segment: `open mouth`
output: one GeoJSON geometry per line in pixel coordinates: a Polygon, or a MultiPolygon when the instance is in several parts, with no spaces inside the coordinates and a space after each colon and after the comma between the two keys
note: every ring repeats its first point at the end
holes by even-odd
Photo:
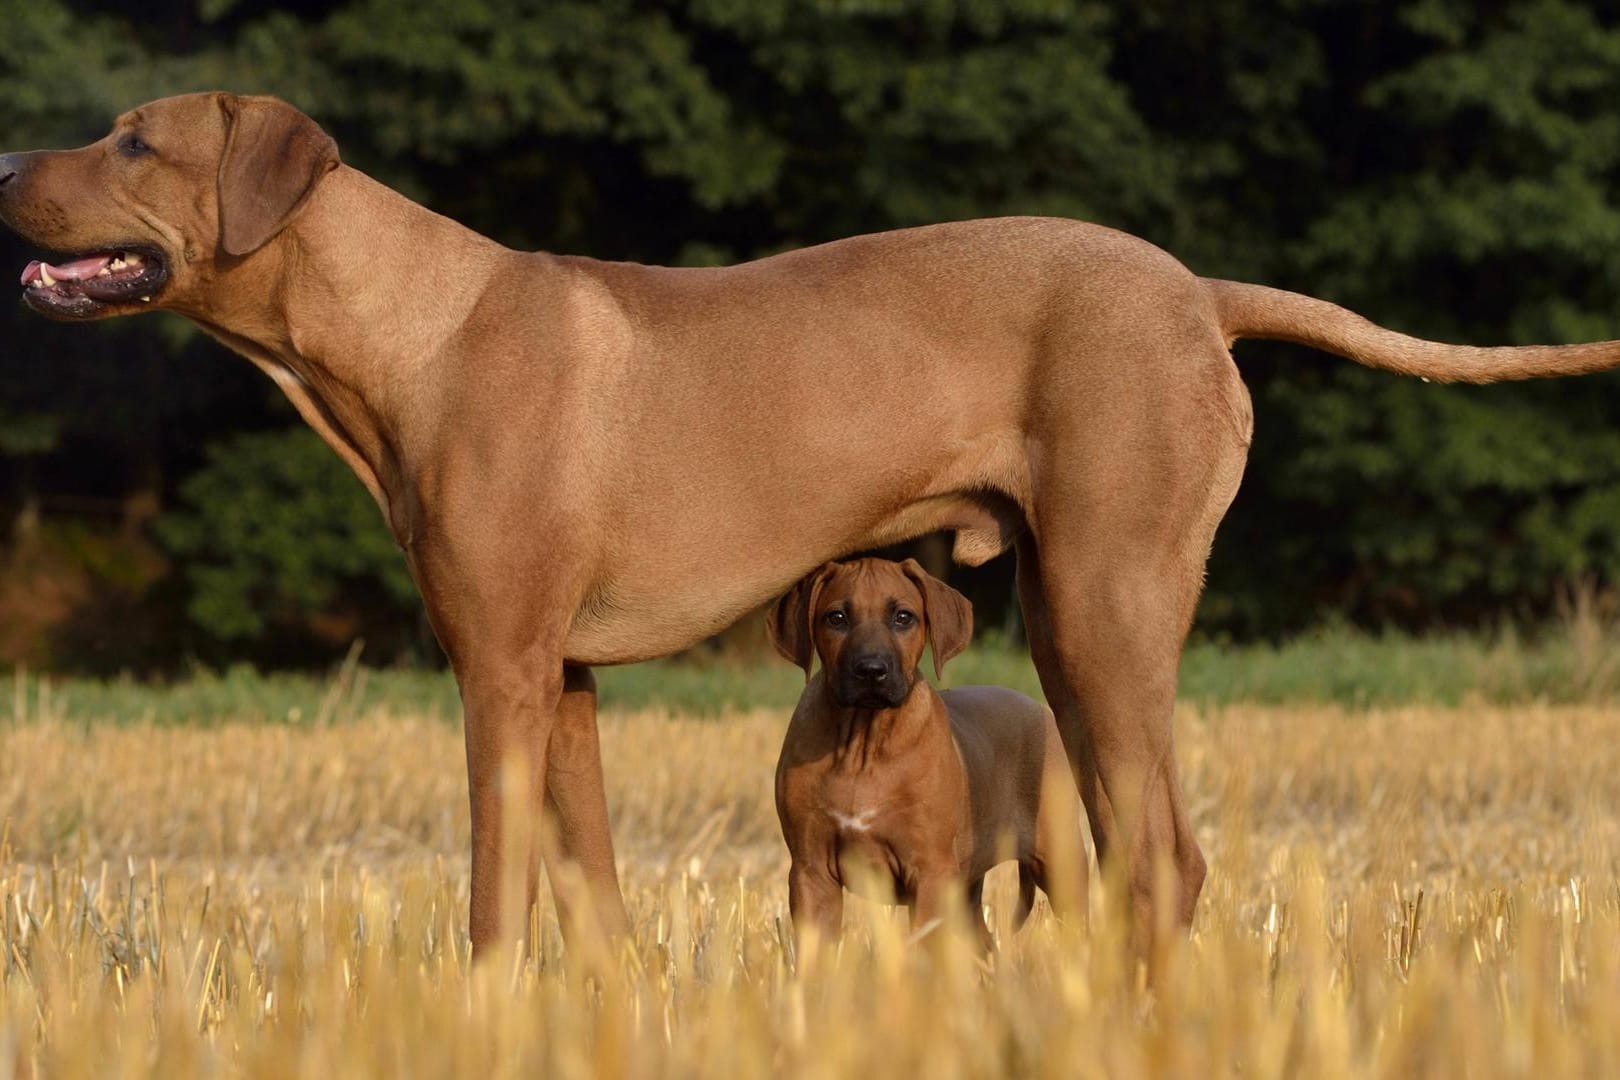
{"type": "Polygon", "coordinates": [[[21,276],[25,301],[42,314],[64,318],[86,318],[95,316],[116,305],[150,303],[167,282],[167,269],[163,255],[155,249],[141,246],[129,246],[76,256],[57,264],[36,260],[29,263],[21,276]]]}

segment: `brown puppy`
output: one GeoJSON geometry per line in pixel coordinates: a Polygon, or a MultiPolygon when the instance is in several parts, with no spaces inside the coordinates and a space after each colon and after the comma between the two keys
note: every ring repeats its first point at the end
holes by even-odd
{"type": "Polygon", "coordinates": [[[925,643],[933,650],[936,673],[969,643],[972,629],[971,605],[959,593],[925,573],[915,561],[864,560],[828,564],[799,583],[774,606],[768,624],[771,641],[784,657],[805,668],[808,682],[789,726],[777,768],[775,801],[791,856],[790,906],[797,931],[816,926],[829,941],[840,929],[843,889],[879,883],[883,894],[907,903],[918,926],[943,915],[950,891],[965,889],[966,911],[985,942],[990,941],[981,902],[984,875],[1007,859],[1020,864],[1020,926],[1041,887],[1060,914],[1085,917],[1087,871],[1080,822],[1080,801],[1050,709],[1021,694],[997,687],[969,687],[936,693],[918,671],[925,643]],[[816,655],[821,669],[809,677],[816,655]]]}
{"type": "Polygon", "coordinates": [[[1190,921],[1205,872],[1176,775],[1171,726],[1179,661],[1214,532],[1239,484],[1251,437],[1251,406],[1228,349],[1240,337],[1269,337],[1310,344],[1373,367],[1440,380],[1492,381],[1600,370],[1620,365],[1620,344],[1488,349],[1439,345],[1384,330],[1335,305],[1259,286],[1201,278],[1147,242],[1084,222],[1031,218],[972,221],[856,237],[728,268],[666,269],[510,250],[418,205],[340,162],[336,143],[308,117],[276,99],[209,92],[155,101],[118,117],[107,137],[80,149],[0,155],[0,221],[57,258],[24,270],[25,302],[53,319],[93,319],[167,308],[182,314],[263,369],[369,489],[400,545],[459,680],[465,709],[472,830],[471,937],[479,951],[525,925],[516,905],[537,893],[538,813],[555,813],[563,853],[583,869],[607,927],[624,927],[598,757],[592,666],[674,653],[723,627],[829,559],[937,530],[955,530],[957,559],[974,565],[1016,545],[1019,592],[1034,659],[1080,785],[1100,857],[1125,859],[1137,929],[1152,929],[1160,865],[1171,868],[1171,910],[1190,921]],[[508,761],[529,795],[509,814],[499,780],[508,761]]]}

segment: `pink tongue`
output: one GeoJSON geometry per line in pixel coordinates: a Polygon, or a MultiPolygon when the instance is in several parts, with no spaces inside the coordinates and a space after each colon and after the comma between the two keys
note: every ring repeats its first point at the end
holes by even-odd
{"type": "Polygon", "coordinates": [[[21,284],[25,286],[31,285],[36,278],[38,270],[43,264],[37,260],[33,260],[26,267],[21,276],[21,284]]]}
{"type": "Polygon", "coordinates": [[[75,260],[60,267],[50,264],[43,264],[43,268],[56,280],[81,281],[95,276],[112,261],[112,255],[102,255],[75,260]]]}

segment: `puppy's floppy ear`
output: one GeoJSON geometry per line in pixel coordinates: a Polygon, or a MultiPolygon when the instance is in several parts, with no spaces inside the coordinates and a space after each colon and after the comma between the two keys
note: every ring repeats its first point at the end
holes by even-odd
{"type": "Polygon", "coordinates": [[[932,652],[936,678],[940,677],[945,663],[961,653],[971,641],[973,629],[973,616],[971,604],[961,593],[928,574],[915,559],[907,559],[901,566],[902,570],[918,587],[923,594],[929,645],[932,652]]]}
{"type": "Polygon", "coordinates": [[[806,680],[810,678],[815,652],[813,628],[817,602],[823,586],[837,567],[837,563],[828,563],[801,580],[771,608],[767,622],[768,638],[781,656],[804,669],[806,680]]]}
{"type": "Polygon", "coordinates": [[[336,143],[308,116],[276,98],[222,94],[219,99],[226,127],[224,148],[218,168],[218,207],[221,245],[226,253],[239,257],[257,250],[289,224],[303,208],[321,178],[340,163],[336,143]]]}

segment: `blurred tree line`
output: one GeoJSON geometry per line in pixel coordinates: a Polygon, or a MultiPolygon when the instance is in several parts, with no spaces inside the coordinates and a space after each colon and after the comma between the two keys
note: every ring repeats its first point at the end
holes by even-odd
{"type": "MultiPolygon", "coordinates": [[[[679,265],[724,263],[867,231],[974,216],[1036,212],[1097,220],[1150,238],[1203,274],[1260,281],[1328,297],[1409,333],[1480,344],[1620,338],[1620,3],[1430,0],[663,0],[350,0],[345,3],[151,0],[138,6],[9,2],[0,49],[0,147],[67,146],[99,138],[117,112],[164,94],[208,87],[281,94],[337,136],[346,162],[512,246],[679,265]]],[[[374,660],[428,651],[401,561],[361,489],[254,370],[167,314],[85,328],[52,325],[11,304],[0,316],[0,657],[83,669],[160,668],[187,657],[307,663],[364,634],[374,660]]],[[[1251,344],[1238,353],[1257,405],[1257,437],[1246,483],[1216,545],[1201,625],[1205,633],[1276,636],[1328,618],[1413,627],[1539,617],[1568,582],[1620,577],[1620,377],[1477,388],[1425,386],[1289,347],[1251,344]]],[[[1006,558],[978,572],[957,571],[990,626],[1005,621],[1011,569],[1006,558]]],[[[0,265],[20,268],[31,254],[7,236],[0,265]]]]}

